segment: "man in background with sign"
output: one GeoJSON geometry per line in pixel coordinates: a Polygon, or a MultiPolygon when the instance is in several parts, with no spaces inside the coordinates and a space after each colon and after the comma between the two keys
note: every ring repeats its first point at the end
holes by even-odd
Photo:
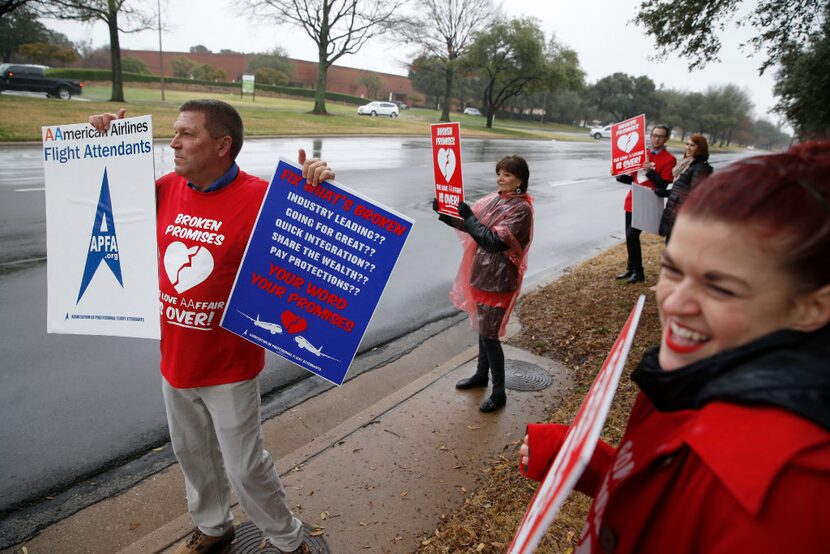
{"type": "MultiPolygon", "coordinates": [[[[669,127],[661,124],[653,127],[650,136],[651,144],[645,168],[662,179],[660,183],[655,183],[636,172],[616,176],[617,181],[626,184],[636,183],[654,190],[658,184],[663,188],[673,181],[672,170],[677,162],[675,156],[668,152],[665,146],[670,134],[669,127]]],[[[625,280],[631,284],[645,281],[640,240],[641,229],[632,227],[632,192],[629,190],[624,203],[626,244],[628,258],[626,271],[616,276],[617,280],[625,280]]],[[[612,167],[612,175],[617,174],[612,167]]]]}
{"type": "MultiPolygon", "coordinates": [[[[170,146],[174,151],[175,171],[156,180],[158,252],[161,259],[159,281],[162,330],[161,359],[164,398],[172,446],[185,477],[189,511],[197,526],[186,542],[179,545],[174,554],[196,554],[231,542],[234,537],[228,480],[246,514],[280,552],[308,552],[308,545],[303,543],[302,524],[292,513],[271,457],[264,447],[257,376],[265,365],[263,349],[219,327],[227,299],[267,187],[266,181],[241,171],[235,161],[243,143],[243,123],[236,109],[223,101],[204,99],[185,102],[180,108],[170,146]]],[[[299,160],[308,183],[317,184],[335,176],[323,161],[308,159],[300,149],[299,160]]],[[[97,130],[107,130],[113,120],[125,117],[124,108],[117,114],[92,115],[88,120],[97,130]]]]}

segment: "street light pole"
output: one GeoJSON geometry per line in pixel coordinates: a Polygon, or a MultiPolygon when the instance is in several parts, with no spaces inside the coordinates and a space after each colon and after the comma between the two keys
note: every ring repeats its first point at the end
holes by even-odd
{"type": "Polygon", "coordinates": [[[161,25],[161,21],[160,0],[157,0],[158,16],[158,25],[159,47],[160,78],[161,94],[161,99],[164,103],[165,99],[165,91],[163,57],[162,38],[161,25]]]}

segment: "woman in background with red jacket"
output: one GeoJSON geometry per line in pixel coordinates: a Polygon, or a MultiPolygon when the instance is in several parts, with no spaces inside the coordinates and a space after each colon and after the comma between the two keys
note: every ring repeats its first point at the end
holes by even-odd
{"type": "MultiPolygon", "coordinates": [[[[661,344],[648,352],[631,376],[641,389],[618,449],[600,441],[576,489],[595,497],[575,553],[826,552],[830,510],[830,240],[830,143],[807,143],[782,154],[746,159],[702,181],[683,204],[664,254],[656,294],[662,325],[661,344]]],[[[541,481],[562,443],[567,426],[530,424],[522,451],[522,471],[528,476],[541,481]]]]}

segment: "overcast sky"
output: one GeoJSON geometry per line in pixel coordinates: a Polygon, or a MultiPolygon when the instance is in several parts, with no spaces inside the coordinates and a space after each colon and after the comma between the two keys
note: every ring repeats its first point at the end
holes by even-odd
{"type": "MultiPolygon", "coordinates": [[[[755,105],[755,115],[778,123],[778,115],[767,113],[776,101],[772,93],[773,71],[759,77],[757,69],[764,58],[751,55],[751,48],[740,49],[740,44],[752,36],[751,30],[730,28],[722,37],[721,61],[694,72],[688,70],[686,61],[675,56],[660,62],[648,59],[653,50],[653,41],[637,26],[629,22],[634,16],[641,0],[507,0],[502,10],[509,16],[530,16],[538,18],[548,39],[553,33],[558,40],[576,51],[588,81],[592,82],[615,72],[649,76],[659,86],[689,91],[703,91],[710,85],[736,84],[748,91],[755,105]]],[[[163,16],[169,29],[162,34],[164,51],[188,51],[191,46],[202,44],[214,52],[224,48],[244,52],[261,52],[280,46],[293,58],[316,61],[316,46],[303,31],[291,26],[251,20],[239,14],[238,0],[161,0],[163,16]]],[[[358,54],[343,57],[338,61],[340,65],[406,75],[406,62],[413,57],[416,47],[389,38],[371,40],[358,54]]],[[[66,34],[72,41],[89,40],[96,46],[108,44],[107,30],[103,23],[87,24],[68,22],[46,21],[47,26],[66,34]]],[[[158,32],[121,34],[122,49],[158,49],[158,32]]],[[[155,1],[143,0],[154,9],[155,1]]]]}

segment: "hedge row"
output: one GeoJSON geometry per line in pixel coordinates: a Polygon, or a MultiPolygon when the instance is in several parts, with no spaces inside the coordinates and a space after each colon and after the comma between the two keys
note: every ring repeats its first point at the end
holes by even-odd
{"type": "MultiPolygon", "coordinates": [[[[59,69],[49,69],[48,74],[54,77],[80,80],[85,81],[112,81],[111,71],[106,69],[74,68],[61,68],[59,69]]],[[[315,97],[315,90],[306,88],[257,84],[256,89],[260,91],[300,97],[311,98],[315,97]]],[[[241,82],[223,82],[205,81],[174,77],[164,77],[165,83],[192,85],[201,85],[222,88],[239,91],[241,87],[241,82]]],[[[331,92],[326,92],[326,99],[350,104],[359,105],[365,104],[368,100],[364,98],[346,94],[331,92]]],[[[160,77],[156,75],[122,72],[124,82],[160,83],[160,77]]]]}

